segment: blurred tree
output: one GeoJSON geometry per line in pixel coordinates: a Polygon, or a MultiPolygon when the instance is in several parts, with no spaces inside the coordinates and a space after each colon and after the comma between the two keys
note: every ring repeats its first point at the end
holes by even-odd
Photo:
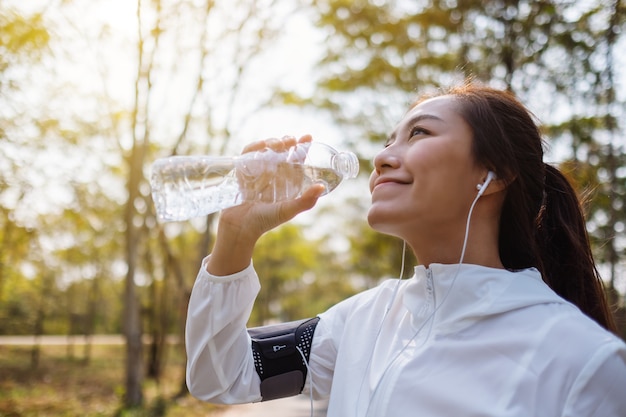
{"type": "Polygon", "coordinates": [[[354,137],[365,137],[378,141],[399,118],[413,100],[417,90],[422,92],[443,86],[470,76],[486,80],[522,94],[534,89],[540,92],[544,85],[537,85],[537,75],[545,66],[544,61],[553,31],[566,32],[575,24],[565,20],[564,15],[573,6],[573,2],[495,1],[475,1],[421,0],[410,2],[399,0],[384,2],[361,0],[347,2],[340,0],[310,0],[310,4],[317,15],[317,24],[327,35],[326,50],[320,63],[320,77],[317,90],[313,97],[297,100],[330,109],[337,120],[356,130],[354,137]],[[355,94],[359,95],[358,105],[351,100],[355,94]]]}
{"type": "Polygon", "coordinates": [[[19,297],[15,298],[16,286],[20,287],[25,277],[22,269],[34,242],[36,242],[36,231],[16,223],[12,215],[12,209],[0,205],[0,318],[0,334],[18,334],[19,325],[15,326],[8,324],[22,314],[16,314],[23,309],[17,306],[22,303],[23,299],[19,297]]]}
{"type": "MultiPolygon", "coordinates": [[[[69,242],[65,247],[57,247],[53,252],[54,260],[47,261],[48,268],[54,270],[61,288],[66,288],[65,314],[68,321],[65,330],[68,335],[83,335],[86,341],[83,358],[84,363],[89,363],[91,348],[91,337],[97,329],[101,332],[114,332],[119,324],[119,308],[111,303],[111,297],[119,297],[115,282],[116,274],[114,270],[115,266],[123,262],[123,252],[118,230],[123,229],[121,222],[121,207],[99,188],[90,183],[81,183],[75,182],[72,186],[74,201],[57,216],[50,216],[45,219],[43,230],[55,230],[59,239],[69,242]]],[[[68,354],[74,354],[69,349],[68,354]]]]}
{"type": "MultiPolygon", "coordinates": [[[[0,300],[0,334],[7,335],[19,335],[30,334],[33,329],[33,324],[35,320],[35,314],[37,303],[37,284],[34,280],[34,265],[27,263],[27,266],[17,260],[22,258],[12,259],[12,257],[3,257],[13,252],[2,250],[3,262],[2,273],[4,277],[4,291],[3,296],[0,300]],[[28,268],[24,272],[22,268],[28,268]]],[[[11,240],[16,243],[17,239],[14,238],[11,240]]],[[[25,238],[30,234],[24,233],[25,238]]],[[[29,244],[28,249],[31,248],[29,244]]]]}
{"type": "MultiPolygon", "coordinates": [[[[125,321],[128,347],[126,395],[125,405],[130,407],[141,404],[140,388],[142,375],[140,306],[135,288],[138,273],[150,284],[157,269],[163,281],[152,287],[156,296],[160,288],[176,294],[176,302],[186,305],[192,282],[184,277],[193,277],[202,257],[208,253],[211,243],[213,216],[180,225],[162,225],[156,221],[144,172],[147,161],[161,155],[234,152],[232,139],[241,120],[265,100],[255,101],[240,93],[257,82],[253,70],[255,61],[279,33],[284,14],[290,10],[286,2],[271,0],[265,1],[239,0],[193,2],[166,1],[138,2],[137,24],[138,32],[136,56],[138,61],[135,83],[135,97],[130,119],[131,131],[131,146],[123,148],[126,164],[128,197],[125,210],[126,260],[128,265],[125,305],[125,321]],[[178,96],[174,107],[159,101],[159,96],[178,96]],[[166,80],[172,73],[181,77],[178,85],[169,84],[166,80]],[[163,112],[168,112],[177,122],[164,124],[163,112]],[[183,250],[192,244],[196,244],[197,251],[183,250]],[[178,45],[175,56],[171,55],[171,45],[178,45]],[[154,253],[165,254],[160,260],[154,253]],[[164,278],[174,275],[175,280],[164,278]]],[[[150,326],[154,335],[149,367],[153,377],[158,377],[164,342],[163,331],[168,325],[157,321],[167,320],[165,312],[170,311],[168,297],[147,297],[150,326]]]]}
{"type": "Polygon", "coordinates": [[[35,239],[33,229],[16,218],[14,211],[23,201],[25,196],[32,188],[24,174],[19,158],[19,149],[24,143],[24,136],[11,134],[18,131],[24,121],[28,119],[29,114],[22,114],[23,89],[27,86],[27,66],[37,63],[49,52],[48,47],[50,36],[46,28],[41,14],[24,15],[10,6],[1,5],[0,10],[0,108],[0,176],[0,306],[4,299],[4,289],[8,278],[21,278],[21,261],[28,258],[29,243],[35,239]]]}
{"type": "MultiPolygon", "coordinates": [[[[599,245],[601,255],[600,259],[609,264],[609,291],[614,305],[619,301],[616,296],[617,266],[626,255],[626,245],[624,241],[626,237],[626,209],[626,173],[623,169],[626,165],[626,126],[623,122],[625,113],[625,97],[619,98],[616,89],[616,75],[618,71],[615,61],[617,51],[622,49],[618,46],[618,36],[626,27],[626,3],[620,0],[613,0],[607,9],[608,17],[603,25],[599,29],[599,42],[596,46],[604,62],[603,68],[599,70],[596,84],[593,89],[597,91],[597,116],[601,120],[596,135],[600,151],[598,157],[600,168],[597,178],[602,186],[600,194],[608,197],[608,205],[592,207],[595,225],[599,226],[600,238],[607,244],[599,245]],[[607,221],[603,224],[599,220],[597,215],[607,212],[607,221]]],[[[626,318],[621,316],[624,335],[626,338],[626,318]]],[[[626,293],[622,302],[622,316],[626,308],[626,293]]],[[[587,157],[588,161],[595,159],[587,157]]]]}
{"type": "Polygon", "coordinates": [[[578,23],[590,29],[590,34],[583,36],[577,33],[561,35],[557,41],[563,48],[571,51],[578,59],[572,63],[561,66],[562,72],[569,76],[555,78],[554,82],[560,90],[567,93],[575,112],[573,116],[561,123],[550,127],[550,133],[558,137],[569,139],[572,149],[571,157],[563,163],[563,168],[570,172],[576,185],[582,190],[587,190],[588,197],[587,206],[590,236],[594,245],[597,259],[607,266],[608,290],[611,304],[618,308],[617,317],[626,339],[626,293],[621,298],[616,288],[618,280],[624,269],[624,258],[626,254],[625,232],[626,216],[626,173],[623,168],[626,164],[626,127],[624,123],[625,93],[619,90],[620,83],[616,81],[622,70],[616,62],[620,49],[620,36],[626,25],[626,6],[623,1],[616,0],[597,6],[582,16],[578,23]]]}
{"type": "Polygon", "coordinates": [[[50,304],[54,298],[53,294],[56,292],[54,286],[54,277],[50,271],[44,270],[40,270],[36,279],[39,281],[38,286],[39,292],[36,307],[34,325],[30,333],[34,335],[36,343],[31,347],[31,367],[34,369],[38,368],[40,360],[40,336],[44,335],[44,325],[50,304]]]}
{"type": "Polygon", "coordinates": [[[45,25],[42,12],[28,15],[23,14],[11,7],[4,4],[0,13],[0,93],[6,98],[10,90],[20,90],[23,86],[22,81],[24,80],[19,74],[20,70],[24,70],[29,65],[40,60],[49,51],[47,47],[50,39],[50,35],[45,25]]]}
{"type": "Polygon", "coordinates": [[[403,249],[403,242],[397,238],[379,233],[373,230],[366,223],[359,223],[356,229],[356,233],[352,233],[350,238],[352,251],[351,252],[352,258],[350,264],[354,266],[355,271],[359,273],[365,281],[366,287],[370,288],[380,283],[380,280],[386,278],[398,278],[402,273],[402,279],[412,275],[412,267],[417,262],[412,252],[410,247],[403,249]],[[402,259],[402,254],[404,250],[405,259],[402,259]],[[404,270],[401,269],[404,264],[404,270]]]}
{"type": "Polygon", "coordinates": [[[317,251],[319,243],[304,238],[299,227],[293,224],[287,224],[264,235],[258,243],[253,257],[256,270],[261,280],[262,284],[250,321],[255,326],[267,324],[272,321],[285,321],[298,319],[302,317],[286,317],[282,305],[301,285],[304,271],[312,270],[317,263],[314,255],[317,251]]]}
{"type": "MultiPolygon", "coordinates": [[[[0,10],[0,124],[0,313],[3,319],[0,331],[6,334],[33,334],[37,336],[63,328],[61,322],[64,318],[63,303],[53,302],[61,299],[54,268],[50,265],[44,266],[47,259],[49,238],[56,234],[42,226],[45,222],[37,217],[46,189],[41,184],[46,182],[52,164],[41,164],[40,155],[52,148],[48,134],[55,129],[58,134],[62,129],[57,120],[53,119],[50,103],[46,101],[37,101],[38,91],[37,86],[38,74],[31,68],[45,66],[51,55],[52,36],[43,11],[23,12],[4,1],[0,10]]],[[[36,343],[32,351],[32,365],[36,367],[39,363],[39,347],[36,343]]]]}
{"type": "Polygon", "coordinates": [[[355,293],[354,275],[339,263],[340,258],[336,252],[331,250],[326,238],[317,239],[307,238],[303,231],[303,226],[290,223],[272,231],[263,236],[256,247],[254,255],[254,265],[261,282],[261,288],[250,319],[250,326],[257,326],[279,321],[290,321],[315,316],[340,300],[355,293]]]}
{"type": "MultiPolygon", "coordinates": [[[[56,287],[68,293],[58,305],[66,309],[63,325],[57,321],[56,309],[44,327],[73,333],[80,327],[88,335],[96,328],[99,304],[108,298],[102,292],[107,285],[115,287],[120,275],[124,276],[124,315],[119,317],[128,345],[124,405],[130,407],[142,404],[143,363],[141,338],[145,325],[155,336],[148,365],[156,378],[165,340],[162,335],[174,320],[182,336],[186,302],[200,261],[211,247],[213,216],[178,224],[159,224],[156,220],[146,176],[148,162],[160,156],[183,153],[235,153],[243,144],[237,133],[248,116],[265,104],[281,74],[271,74],[259,58],[274,43],[294,5],[282,0],[108,2],[69,2],[38,4],[13,2],[26,10],[42,9],[28,19],[6,7],[0,10],[1,81],[3,112],[0,116],[1,160],[0,205],[3,209],[1,243],[13,249],[0,252],[0,297],[4,287],[34,294],[0,311],[34,322],[40,280],[24,281],[25,269],[33,278],[41,265],[48,266],[56,287]],[[29,267],[28,258],[22,256],[20,265],[6,264],[37,245],[42,250],[29,267]],[[18,91],[24,81],[30,82],[28,94],[18,91]],[[12,274],[21,278],[3,285],[12,274]],[[81,303],[90,297],[89,309],[81,303]]],[[[105,314],[119,314],[117,305],[105,314]]],[[[40,311],[53,313],[52,307],[40,311]]]]}
{"type": "Polygon", "coordinates": [[[123,331],[126,339],[126,376],[124,402],[125,407],[137,407],[143,405],[143,347],[140,304],[136,288],[136,277],[141,247],[141,226],[144,220],[139,210],[140,205],[146,205],[139,200],[146,197],[141,193],[140,186],[144,178],[143,170],[151,139],[151,126],[145,121],[149,120],[150,97],[156,53],[163,30],[161,29],[162,5],[160,0],[151,3],[155,13],[154,23],[148,25],[148,31],[143,21],[145,11],[142,6],[142,1],[137,1],[137,23],[138,31],[136,76],[134,86],[134,101],[131,113],[131,149],[123,154],[127,172],[126,183],[127,198],[123,217],[125,228],[125,257],[127,268],[125,283],[123,331]]]}

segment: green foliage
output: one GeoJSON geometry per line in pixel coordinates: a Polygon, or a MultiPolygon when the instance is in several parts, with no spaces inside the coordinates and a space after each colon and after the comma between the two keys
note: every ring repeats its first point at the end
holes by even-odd
{"type": "Polygon", "coordinates": [[[417,262],[412,252],[410,246],[406,248],[405,270],[401,271],[403,248],[403,242],[397,238],[379,233],[373,230],[364,223],[350,238],[351,246],[351,267],[362,276],[365,281],[367,287],[372,287],[379,283],[381,279],[390,278],[398,278],[402,271],[404,279],[405,278],[412,275],[413,267],[417,262]]]}
{"type": "Polygon", "coordinates": [[[268,233],[259,241],[254,254],[254,264],[261,281],[261,289],[250,321],[251,325],[260,325],[273,320],[288,321],[317,315],[340,299],[354,292],[349,280],[349,272],[341,267],[335,259],[335,253],[325,252],[321,249],[325,246],[324,242],[311,240],[304,237],[301,226],[293,224],[287,224],[268,233]]]}
{"type": "MultiPolygon", "coordinates": [[[[21,64],[30,62],[42,58],[42,52],[46,50],[50,40],[50,35],[45,26],[43,15],[39,13],[28,16],[21,15],[12,8],[3,5],[0,12],[0,74],[4,73],[8,68],[21,64]]],[[[12,83],[2,82],[0,85],[0,92],[3,91],[3,87],[10,86],[12,83]]]]}
{"type": "Polygon", "coordinates": [[[597,22],[610,10],[598,6],[588,10],[577,7],[575,2],[518,2],[514,4],[498,1],[418,1],[412,2],[396,1],[384,2],[364,1],[348,2],[332,0],[313,0],[311,5],[318,15],[317,25],[328,33],[327,51],[320,63],[323,75],[319,82],[315,101],[331,108],[338,121],[354,126],[360,126],[366,137],[381,137],[403,112],[417,90],[424,92],[472,76],[513,90],[525,97],[536,97],[549,103],[559,103],[555,97],[544,97],[546,92],[556,90],[567,102],[572,91],[582,94],[589,85],[586,81],[597,72],[597,63],[605,62],[598,48],[604,27],[597,22]],[[357,94],[363,97],[372,96],[372,100],[360,100],[358,109],[349,99],[357,94]],[[372,130],[381,134],[372,135],[372,130]]]}
{"type": "Polygon", "coordinates": [[[24,278],[11,280],[6,287],[6,292],[11,295],[5,299],[0,305],[0,334],[14,334],[16,335],[33,333],[33,325],[35,318],[35,311],[33,307],[36,305],[36,289],[31,281],[25,280],[24,278]]]}

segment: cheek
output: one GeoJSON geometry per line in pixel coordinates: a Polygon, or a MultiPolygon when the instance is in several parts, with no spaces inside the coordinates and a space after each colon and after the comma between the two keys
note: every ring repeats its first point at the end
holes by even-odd
{"type": "Polygon", "coordinates": [[[369,179],[369,186],[370,194],[372,193],[375,181],[378,177],[379,176],[375,169],[373,169],[369,179]]]}
{"type": "Polygon", "coordinates": [[[410,166],[414,181],[414,193],[424,199],[430,199],[430,204],[440,205],[444,206],[457,203],[466,197],[466,191],[473,192],[475,184],[469,185],[473,176],[470,164],[470,158],[459,146],[443,146],[444,144],[449,145],[442,141],[429,147],[423,147],[407,154],[407,162],[410,166]]]}
{"type": "Polygon", "coordinates": [[[415,185],[419,188],[428,188],[436,184],[445,170],[445,159],[437,151],[436,147],[417,146],[409,151],[406,155],[405,162],[407,170],[411,173],[415,185]]]}

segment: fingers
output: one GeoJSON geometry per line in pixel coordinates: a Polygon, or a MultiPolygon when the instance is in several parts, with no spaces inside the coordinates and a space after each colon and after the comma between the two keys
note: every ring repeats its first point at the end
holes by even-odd
{"type": "Polygon", "coordinates": [[[243,148],[242,153],[246,153],[258,151],[262,150],[266,148],[266,145],[264,140],[260,140],[248,144],[243,148]]]}
{"type": "Polygon", "coordinates": [[[245,153],[259,151],[266,149],[270,149],[276,152],[280,152],[285,151],[290,148],[299,143],[306,143],[312,141],[312,136],[307,134],[302,136],[298,139],[292,136],[285,136],[279,139],[277,138],[271,138],[263,140],[256,141],[249,144],[244,147],[242,153],[245,153]]]}
{"type": "Polygon", "coordinates": [[[304,143],[311,142],[312,140],[312,136],[308,134],[302,136],[298,139],[298,143],[304,143]]]}

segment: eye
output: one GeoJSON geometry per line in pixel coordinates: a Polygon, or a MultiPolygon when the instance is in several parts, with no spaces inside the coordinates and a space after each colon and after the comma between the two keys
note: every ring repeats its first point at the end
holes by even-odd
{"type": "Polygon", "coordinates": [[[419,135],[425,135],[429,134],[429,131],[419,126],[416,126],[412,128],[409,135],[409,138],[412,138],[419,135]]]}

